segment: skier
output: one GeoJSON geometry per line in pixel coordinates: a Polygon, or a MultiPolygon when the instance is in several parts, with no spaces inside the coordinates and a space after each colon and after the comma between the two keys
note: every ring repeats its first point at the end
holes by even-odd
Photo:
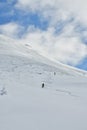
{"type": "Polygon", "coordinates": [[[44,88],[44,83],[42,83],[42,88],[44,88]]]}

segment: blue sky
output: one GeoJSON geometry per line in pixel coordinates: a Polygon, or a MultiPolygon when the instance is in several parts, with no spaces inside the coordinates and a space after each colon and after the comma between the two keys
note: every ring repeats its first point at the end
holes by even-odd
{"type": "Polygon", "coordinates": [[[34,25],[34,26],[44,30],[45,29],[47,28],[48,24],[48,22],[46,20],[42,21],[41,22],[39,14],[34,12],[35,13],[30,12],[26,13],[14,7],[16,3],[16,0],[12,0],[12,2],[10,3],[6,0],[1,0],[0,3],[0,24],[5,24],[11,22],[15,22],[24,26],[25,28],[30,25],[34,25]]]}
{"type": "MultiPolygon", "coordinates": [[[[22,0],[10,0],[12,1],[6,0],[1,0],[0,3],[0,33],[16,39],[25,40],[25,42],[29,42],[29,40],[32,46],[33,46],[45,56],[47,56],[51,59],[53,59],[72,66],[75,66],[81,69],[87,70],[87,29],[86,20],[84,16],[83,18],[83,12],[85,16],[85,10],[81,12],[81,8],[80,4],[82,5],[80,1],[79,8],[76,7],[71,10],[71,6],[68,0],[63,0],[61,4],[60,0],[57,0],[58,4],[56,4],[55,0],[52,1],[48,0],[49,1],[43,0],[34,0],[34,2],[30,0],[25,0],[25,2],[22,0]],[[68,7],[65,7],[65,1],[67,2],[68,7]],[[76,13],[78,8],[78,10],[80,10],[78,14],[76,13]]],[[[77,6],[78,4],[78,0],[77,1],[77,6]]]]}

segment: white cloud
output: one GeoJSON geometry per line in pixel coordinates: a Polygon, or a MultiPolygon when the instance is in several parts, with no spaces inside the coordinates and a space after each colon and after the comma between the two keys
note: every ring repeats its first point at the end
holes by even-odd
{"type": "Polygon", "coordinates": [[[18,0],[17,5],[16,3],[15,7],[21,9],[19,10],[24,10],[27,14],[27,12],[38,13],[40,16],[41,20],[45,19],[49,21],[50,22],[49,25],[52,26],[56,25],[56,24],[60,19],[62,20],[66,20],[69,16],[71,13],[72,12],[69,12],[63,8],[61,8],[61,2],[56,0],[51,0],[53,1],[49,0],[32,0],[34,1],[30,0],[24,0],[26,1],[22,0],[18,0]]]}
{"type": "MultiPolygon", "coordinates": [[[[32,11],[34,12],[38,10],[45,13],[45,15],[55,15],[56,17],[56,14],[58,18],[57,12],[58,13],[59,8],[64,11],[66,11],[70,13],[75,13],[73,14],[77,15],[78,19],[86,23],[87,21],[86,13],[87,11],[87,0],[18,0],[17,5],[16,3],[16,7],[21,8],[19,9],[23,9],[27,11],[30,10],[28,11],[32,11]],[[52,11],[52,9],[56,10],[53,12],[53,14],[51,13],[52,11]],[[48,10],[51,8],[51,9],[49,12],[48,10]]],[[[66,17],[66,14],[63,14],[64,17],[66,17]]]]}
{"type": "MultiPolygon", "coordinates": [[[[33,27],[29,27],[27,34],[26,33],[23,39],[23,43],[24,42],[31,44],[31,45],[34,49],[38,50],[39,53],[45,56],[50,58],[51,59],[56,61],[60,61],[64,63],[74,65],[74,66],[78,64],[87,54],[87,48],[85,44],[84,46],[83,42],[82,44],[78,37],[75,37],[74,34],[72,38],[70,35],[71,35],[73,31],[71,31],[70,31],[66,33],[66,28],[63,33],[63,34],[59,35],[61,36],[56,36],[54,33],[54,28],[48,28],[48,30],[47,31],[43,31],[35,28],[33,27]]],[[[71,27],[69,28],[68,26],[68,30],[70,30],[71,29],[72,30],[71,27]]]]}
{"type": "Polygon", "coordinates": [[[18,34],[22,31],[23,27],[18,25],[19,24],[13,23],[8,23],[6,24],[0,25],[0,33],[1,33],[7,36],[13,37],[17,37],[18,34]]]}
{"type": "Polygon", "coordinates": [[[27,8],[29,10],[33,11],[40,10],[47,7],[48,6],[53,6],[51,7],[55,6],[55,4],[56,0],[50,1],[52,0],[32,0],[34,1],[30,0],[24,0],[26,1],[22,0],[18,0],[18,2],[16,6],[17,7],[21,9],[26,9],[27,8]]]}

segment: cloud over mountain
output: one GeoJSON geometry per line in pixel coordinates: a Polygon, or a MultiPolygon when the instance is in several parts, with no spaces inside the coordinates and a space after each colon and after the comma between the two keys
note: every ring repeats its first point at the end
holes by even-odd
{"type": "Polygon", "coordinates": [[[86,16],[86,1],[78,0],[77,1],[73,0],[74,1],[68,0],[52,0],[54,1],[48,0],[21,0],[16,0],[18,1],[12,3],[8,3],[9,6],[10,4],[13,8],[9,11],[13,11],[13,16],[11,21],[2,25],[0,25],[0,32],[6,35],[8,35],[12,37],[20,38],[21,36],[21,42],[25,42],[30,44],[42,54],[48,57],[53,60],[60,61],[67,64],[77,66],[82,60],[86,59],[87,55],[87,27],[86,23],[87,20],[85,16],[86,16]]]}

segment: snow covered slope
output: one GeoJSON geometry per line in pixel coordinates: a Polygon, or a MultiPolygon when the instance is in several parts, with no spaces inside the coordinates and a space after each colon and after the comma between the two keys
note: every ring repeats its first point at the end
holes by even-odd
{"type": "Polygon", "coordinates": [[[42,56],[32,49],[33,48],[26,43],[23,43],[23,44],[16,41],[7,37],[1,35],[0,38],[0,129],[3,130],[87,130],[87,95],[87,72],[83,71],[64,65],[60,63],[55,63],[46,58],[42,56]],[[44,81],[45,86],[42,90],[41,86],[44,81]]]}

